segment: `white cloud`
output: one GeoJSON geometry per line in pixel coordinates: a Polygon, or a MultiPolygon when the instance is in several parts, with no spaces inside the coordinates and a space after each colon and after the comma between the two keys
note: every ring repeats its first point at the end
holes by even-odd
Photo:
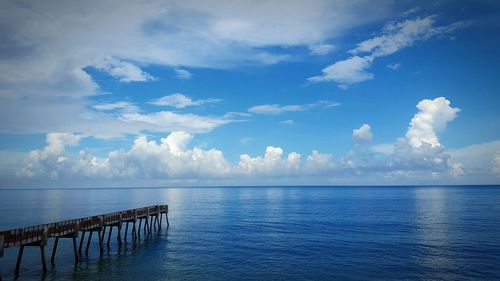
{"type": "Polygon", "coordinates": [[[360,128],[356,129],[353,130],[352,137],[355,144],[361,144],[370,143],[372,140],[373,136],[371,132],[371,126],[367,124],[363,124],[360,128]]]}
{"type": "Polygon", "coordinates": [[[377,153],[389,155],[394,153],[394,144],[390,143],[384,143],[382,144],[372,145],[370,148],[372,151],[377,153]]]}
{"type": "Polygon", "coordinates": [[[287,120],[286,120],[279,122],[283,125],[291,126],[295,124],[295,122],[293,120],[289,119],[287,120]]]}
{"type": "Polygon", "coordinates": [[[332,172],[335,167],[335,165],[333,161],[333,158],[331,154],[322,154],[317,151],[318,150],[313,150],[311,154],[307,157],[304,169],[305,169],[306,173],[311,174],[321,174],[325,173],[332,172]]]}
{"type": "Polygon", "coordinates": [[[393,64],[388,64],[387,67],[393,70],[399,70],[401,66],[401,63],[391,63],[393,64]]]}
{"type": "Polygon", "coordinates": [[[34,150],[29,153],[29,162],[22,170],[18,171],[18,175],[22,177],[32,177],[39,174],[48,175],[50,178],[57,179],[61,172],[66,172],[66,162],[67,158],[65,154],[65,146],[74,146],[78,145],[81,137],[77,135],[66,133],[52,133],[47,135],[46,139],[47,145],[43,150],[34,150]]]}
{"type": "Polygon", "coordinates": [[[176,93],[171,95],[165,96],[155,100],[149,102],[158,106],[170,106],[181,109],[190,106],[199,106],[205,104],[221,102],[221,99],[213,99],[215,98],[196,100],[192,100],[191,98],[180,93],[176,93]]]}
{"type": "Polygon", "coordinates": [[[131,62],[121,61],[114,59],[110,59],[106,58],[96,62],[93,66],[100,70],[109,73],[113,77],[117,79],[121,82],[142,82],[155,80],[155,78],[149,74],[145,72],[140,68],[136,65],[132,64],[131,62]]]}
{"type": "Polygon", "coordinates": [[[241,145],[245,146],[249,144],[253,141],[253,138],[249,137],[242,137],[244,138],[240,138],[238,141],[241,145]]]}
{"type": "Polygon", "coordinates": [[[273,177],[289,175],[294,176],[317,174],[315,169],[326,170],[321,165],[331,166],[331,156],[319,154],[316,150],[308,159],[304,167],[299,153],[292,152],[285,156],[283,149],[278,147],[267,146],[264,156],[252,157],[246,154],[241,154],[239,163],[232,165],[224,158],[223,152],[216,149],[205,150],[197,147],[188,148],[193,136],[187,133],[179,131],[170,134],[159,142],[149,140],[144,136],[137,137],[129,151],[112,151],[104,158],[95,157],[85,151],[75,154],[69,154],[65,152],[65,145],[76,145],[80,137],[69,134],[48,134],[47,139],[48,145],[42,150],[35,150],[31,152],[28,162],[22,170],[17,173],[20,178],[45,179],[49,178],[54,180],[75,178],[106,179],[120,178],[157,179],[200,179],[242,177],[273,177]]]}
{"type": "Polygon", "coordinates": [[[317,44],[309,46],[309,50],[312,55],[326,55],[334,51],[335,50],[335,46],[330,44],[317,44]]]}
{"type": "Polygon", "coordinates": [[[286,158],[283,158],[284,153],[282,149],[278,147],[268,146],[265,153],[264,157],[259,156],[255,157],[252,157],[247,154],[241,154],[237,170],[246,175],[254,175],[277,176],[290,174],[299,171],[300,167],[300,154],[293,152],[289,154],[286,158]]]}
{"type": "Polygon", "coordinates": [[[352,56],[354,57],[341,61],[339,61],[327,67],[322,70],[322,75],[308,78],[309,81],[314,82],[333,81],[339,84],[339,87],[345,88],[352,84],[368,80],[373,79],[374,75],[365,71],[370,67],[372,62],[370,58],[366,57],[352,56]]]}
{"type": "Polygon", "coordinates": [[[154,64],[176,66],[211,67],[222,67],[250,61],[267,63],[275,59],[279,60],[288,57],[264,50],[260,47],[273,46],[310,45],[342,34],[353,27],[387,16],[390,12],[391,1],[379,2],[378,13],[372,13],[367,1],[356,3],[337,3],[325,0],[308,1],[288,1],[286,5],[273,1],[265,1],[257,5],[250,1],[241,1],[235,6],[216,1],[186,1],[136,2],[118,6],[113,2],[94,2],[83,6],[79,3],[49,4],[31,0],[22,5],[14,1],[2,1],[0,23],[2,30],[3,54],[11,54],[10,59],[2,60],[0,66],[1,80],[22,81],[27,85],[48,80],[47,89],[52,89],[53,81],[59,81],[68,86],[74,85],[66,95],[72,95],[80,89],[76,84],[90,84],[90,92],[95,85],[83,69],[89,66],[101,66],[122,81],[141,81],[152,78],[139,69],[138,65],[154,64]],[[107,61],[112,61],[111,65],[105,66],[107,61]],[[290,15],[284,17],[277,14],[290,15]]]}
{"type": "Polygon", "coordinates": [[[230,112],[220,116],[213,116],[163,111],[146,113],[135,105],[127,102],[122,102],[97,104],[93,103],[89,104],[83,100],[50,98],[45,99],[26,98],[22,100],[12,99],[5,99],[4,110],[0,110],[0,131],[11,133],[36,133],[43,134],[47,132],[78,132],[86,136],[92,136],[105,139],[122,137],[126,135],[137,135],[149,131],[168,133],[177,130],[182,130],[192,133],[205,133],[217,127],[241,120],[244,115],[230,112]],[[169,120],[163,123],[157,119],[162,118],[169,120]],[[200,124],[190,124],[199,120],[200,124]]]}
{"type": "Polygon", "coordinates": [[[192,74],[188,71],[184,69],[176,68],[174,70],[176,74],[177,78],[187,80],[192,78],[192,74]]]}
{"type": "Polygon", "coordinates": [[[331,81],[337,83],[340,87],[344,89],[353,84],[368,80],[373,79],[374,75],[366,71],[377,58],[390,55],[404,48],[409,47],[420,41],[424,41],[438,35],[452,32],[459,28],[466,26],[469,23],[463,22],[458,22],[443,26],[434,26],[436,16],[431,16],[424,18],[419,18],[397,22],[389,22],[383,28],[381,34],[370,39],[360,42],[356,47],[348,52],[353,56],[344,60],[339,61],[323,69],[321,75],[311,77],[307,79],[312,82],[320,82],[331,81]]]}
{"type": "MultiPolygon", "coordinates": [[[[390,0],[378,4],[378,13],[373,13],[366,1],[351,3],[339,3],[326,0],[300,1],[287,1],[286,5],[278,1],[263,1],[257,5],[252,1],[239,1],[237,6],[217,1],[160,1],[134,2],[121,5],[113,1],[46,3],[38,1],[26,1],[22,3],[7,0],[0,2],[1,55],[0,66],[0,112],[10,124],[0,126],[2,132],[22,131],[33,133],[48,133],[54,131],[80,131],[71,129],[76,124],[82,124],[82,130],[94,131],[82,116],[93,115],[85,110],[94,104],[87,98],[101,93],[100,85],[89,73],[92,68],[101,69],[121,82],[148,81],[156,79],[145,70],[151,65],[175,67],[180,70],[182,77],[186,77],[185,68],[197,67],[220,68],[225,69],[238,66],[275,63],[294,58],[283,50],[277,51],[269,46],[309,46],[344,34],[353,27],[385,17],[392,13],[390,0]],[[58,115],[41,113],[49,111],[40,105],[54,103],[54,98],[66,97],[50,107],[58,107],[58,115]],[[39,104],[28,108],[23,104],[28,97],[39,104]],[[31,110],[36,112],[26,118],[26,112],[31,110]]],[[[98,120],[104,122],[116,123],[120,120],[98,120]]]]}
{"type": "Polygon", "coordinates": [[[125,113],[120,116],[120,120],[129,123],[136,124],[140,124],[142,128],[146,128],[149,130],[161,132],[186,131],[192,133],[203,133],[208,132],[215,128],[236,121],[225,117],[210,117],[193,114],[180,114],[168,111],[159,111],[161,112],[146,113],[142,114],[137,112],[133,113],[125,113]]]}
{"type": "Polygon", "coordinates": [[[499,174],[500,170],[500,141],[495,141],[471,145],[457,149],[449,149],[448,152],[451,156],[452,162],[461,164],[464,171],[472,175],[483,176],[491,172],[499,174]]]}
{"type": "Polygon", "coordinates": [[[277,104],[274,104],[270,105],[264,105],[254,106],[248,109],[248,113],[249,112],[257,114],[266,114],[277,115],[282,114],[286,112],[303,111],[307,109],[303,106],[299,105],[288,105],[284,106],[277,104]]]}
{"type": "Polygon", "coordinates": [[[451,169],[452,167],[452,175],[456,177],[460,177],[465,175],[464,169],[462,165],[463,164],[457,163],[453,163],[451,169]]]}
{"type": "Polygon", "coordinates": [[[139,107],[129,102],[123,101],[117,101],[119,102],[107,103],[100,103],[92,106],[92,109],[93,108],[100,111],[108,111],[119,110],[127,112],[136,112],[140,111],[139,107]]]}
{"type": "Polygon", "coordinates": [[[281,105],[277,104],[263,105],[254,106],[248,109],[248,113],[249,112],[256,114],[260,114],[277,115],[289,112],[305,111],[320,107],[329,108],[334,107],[342,105],[338,102],[326,101],[318,101],[313,103],[302,105],[281,105]]]}
{"type": "Polygon", "coordinates": [[[432,147],[437,147],[441,145],[437,137],[437,132],[444,129],[446,127],[447,123],[455,119],[460,109],[451,107],[450,105],[450,101],[441,96],[432,100],[426,99],[419,102],[417,105],[419,112],[415,114],[410,123],[410,126],[406,134],[406,137],[410,145],[415,148],[419,148],[424,143],[428,144],[432,147]]]}
{"type": "MultiPolygon", "coordinates": [[[[290,184],[297,183],[301,179],[314,179],[323,184],[336,182],[373,184],[378,183],[408,183],[437,182],[444,183],[457,182],[488,183],[497,182],[500,169],[500,141],[474,145],[458,149],[446,150],[435,134],[431,142],[422,140],[419,145],[412,144],[412,138],[399,137],[394,144],[381,144],[368,147],[364,146],[354,146],[346,155],[335,161],[331,154],[314,151],[303,160],[300,154],[296,152],[285,153],[283,148],[269,145],[262,156],[241,155],[238,163],[232,164],[226,160],[221,150],[196,147],[189,147],[194,135],[183,131],[174,131],[159,142],[140,136],[136,138],[129,150],[110,151],[106,157],[97,157],[84,150],[77,154],[66,152],[66,147],[78,145],[82,135],[59,133],[47,134],[47,147],[30,152],[28,157],[15,156],[20,162],[7,165],[4,160],[0,161],[0,167],[22,167],[17,170],[17,174],[20,179],[50,179],[54,180],[82,178],[92,180],[143,179],[174,180],[178,183],[195,182],[201,183],[209,181],[215,183],[231,179],[235,183],[250,180],[255,183],[263,183],[276,180],[290,184]]],[[[418,105],[418,110],[407,132],[417,128],[415,120],[423,118],[432,129],[425,132],[442,129],[453,119],[458,111],[450,106],[449,102],[442,97],[432,100],[422,100],[418,105]]],[[[364,141],[368,141],[370,129],[366,126],[362,126],[354,135],[364,141]]],[[[163,117],[147,116],[154,125],[163,126],[163,117]]],[[[196,130],[208,130],[204,128],[190,128],[196,130]]],[[[241,144],[247,143],[251,139],[247,138],[241,144]]]]}
{"type": "MultiPolygon", "coordinates": [[[[500,174],[500,153],[496,153],[493,160],[493,165],[492,169],[493,173],[498,174],[496,175],[500,174]]],[[[500,151],[500,148],[499,150],[496,151],[500,151]]]]}

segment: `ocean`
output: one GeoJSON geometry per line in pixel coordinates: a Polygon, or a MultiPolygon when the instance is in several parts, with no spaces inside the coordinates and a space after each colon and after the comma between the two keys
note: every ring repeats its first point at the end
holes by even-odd
{"type": "MultiPolygon", "coordinates": [[[[100,257],[96,238],[91,247],[89,257],[83,256],[80,264],[74,265],[71,239],[62,239],[59,244],[55,267],[50,267],[51,239],[47,251],[49,271],[42,275],[38,248],[26,247],[18,280],[500,280],[500,186],[454,186],[392,187],[232,187],[208,188],[94,189],[0,190],[0,230],[92,215],[157,204],[168,204],[170,225],[168,231],[164,222],[162,230],[148,238],[118,246],[115,235],[109,249],[100,257]]],[[[8,248],[0,262],[3,280],[13,280],[18,248],[8,248]]]]}

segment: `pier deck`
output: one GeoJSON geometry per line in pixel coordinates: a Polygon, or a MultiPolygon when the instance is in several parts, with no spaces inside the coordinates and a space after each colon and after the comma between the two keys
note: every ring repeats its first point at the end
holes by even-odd
{"type": "Polygon", "coordinates": [[[45,259],[45,247],[48,243],[48,239],[55,238],[51,259],[51,262],[54,266],[56,252],[59,239],[66,238],[71,238],[73,241],[73,249],[75,257],[75,264],[79,259],[84,241],[85,234],[89,233],[85,254],[88,255],[91,240],[93,232],[98,232],[100,251],[102,255],[104,244],[104,237],[107,227],[108,231],[108,238],[107,245],[109,248],[113,227],[117,227],[117,239],[120,245],[122,242],[122,224],[126,223],[126,229],[124,235],[124,240],[127,241],[127,234],[130,222],[132,226],[131,234],[134,241],[139,237],[142,223],[144,220],[144,232],[148,234],[152,232],[153,227],[160,229],[163,215],[167,218],[167,228],[169,224],[168,217],[168,205],[155,205],[141,208],[133,209],[87,217],[56,222],[2,231],[0,231],[0,257],[3,257],[5,248],[19,247],[19,252],[16,265],[16,275],[19,274],[19,270],[22,257],[25,246],[36,246],[40,248],[42,266],[43,272],[47,271],[45,259]],[[79,247],[77,250],[77,239],[80,232],[82,233],[79,247]],[[136,221],[139,221],[139,227],[136,229],[136,221]]]}

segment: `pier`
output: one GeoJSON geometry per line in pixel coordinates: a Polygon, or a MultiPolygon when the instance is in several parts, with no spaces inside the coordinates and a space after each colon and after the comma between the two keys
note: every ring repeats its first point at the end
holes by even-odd
{"type": "MultiPolygon", "coordinates": [[[[153,228],[160,230],[162,225],[162,218],[165,216],[168,228],[169,224],[168,215],[168,205],[155,205],[142,208],[133,209],[99,215],[44,224],[2,231],[0,231],[0,257],[3,257],[5,248],[19,247],[19,251],[16,264],[15,273],[19,275],[20,267],[25,246],[32,247],[38,247],[40,251],[41,263],[43,272],[47,271],[45,248],[48,244],[49,239],[55,239],[50,260],[54,266],[59,239],[72,239],[75,264],[79,262],[79,258],[82,254],[82,249],[86,234],[88,234],[87,244],[85,250],[85,255],[89,256],[89,249],[93,234],[96,232],[98,236],[100,253],[102,256],[104,249],[104,243],[106,232],[108,229],[106,246],[109,248],[113,230],[116,227],[117,240],[120,245],[127,240],[129,225],[131,225],[130,235],[132,240],[135,241],[140,238],[141,228],[146,235],[152,234],[153,228]],[[125,223],[125,231],[122,238],[122,228],[125,223]],[[77,242],[80,232],[81,236],[78,247],[77,242]]],[[[0,270],[0,281],[2,280],[0,270]]]]}

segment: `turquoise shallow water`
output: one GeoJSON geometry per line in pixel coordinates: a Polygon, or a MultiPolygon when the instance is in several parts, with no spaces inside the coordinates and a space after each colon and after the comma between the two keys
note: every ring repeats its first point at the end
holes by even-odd
{"type": "MultiPolygon", "coordinates": [[[[447,187],[263,187],[207,188],[30,190],[0,190],[0,230],[162,203],[169,204],[170,229],[164,228],[149,239],[119,247],[115,240],[108,251],[100,258],[96,239],[92,246],[90,256],[74,267],[70,240],[59,243],[56,267],[43,276],[41,272],[38,248],[26,248],[19,280],[333,280],[500,280],[500,186],[447,187]]],[[[6,280],[12,280],[17,249],[6,249],[6,256],[0,259],[2,275],[6,280]]],[[[49,256],[53,241],[49,241],[49,256]]]]}

